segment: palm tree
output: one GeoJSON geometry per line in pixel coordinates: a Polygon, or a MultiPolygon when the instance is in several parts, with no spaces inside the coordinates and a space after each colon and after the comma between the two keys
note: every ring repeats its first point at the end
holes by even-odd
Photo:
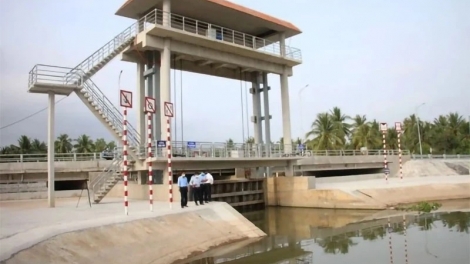
{"type": "Polygon", "coordinates": [[[107,143],[106,148],[110,150],[114,150],[116,147],[116,143],[115,141],[111,141],[107,143]]]}
{"type": "Polygon", "coordinates": [[[353,148],[358,150],[364,147],[368,149],[373,149],[378,147],[381,148],[380,145],[382,141],[378,129],[379,128],[378,124],[374,119],[374,122],[368,122],[365,115],[361,116],[357,115],[353,118],[352,131],[352,137],[351,139],[353,148]]]}
{"type": "Polygon", "coordinates": [[[316,119],[311,126],[312,130],[306,134],[307,141],[307,145],[312,149],[316,150],[335,149],[341,148],[343,144],[343,140],[338,135],[338,127],[332,117],[327,113],[319,113],[316,119]],[[308,138],[313,137],[312,140],[308,138]]]}
{"type": "Polygon", "coordinates": [[[83,134],[76,139],[76,143],[77,142],[74,147],[75,147],[77,153],[92,153],[94,149],[93,139],[92,141],[90,138],[90,137],[84,134],[83,134]]]}
{"type": "Polygon", "coordinates": [[[231,138],[227,140],[226,143],[227,150],[232,150],[234,147],[234,142],[231,138]]]}
{"type": "Polygon", "coordinates": [[[34,139],[31,143],[31,153],[46,153],[47,151],[47,146],[45,142],[42,142],[37,139],[34,139]]]}
{"type": "Polygon", "coordinates": [[[331,110],[330,111],[330,115],[334,124],[335,129],[338,137],[342,139],[343,146],[346,145],[347,137],[350,135],[351,131],[351,125],[346,122],[347,121],[352,118],[348,116],[343,114],[340,108],[339,107],[335,107],[331,110]]]}
{"type": "Polygon", "coordinates": [[[72,139],[66,134],[62,134],[56,139],[55,144],[55,151],[58,153],[67,153],[71,152],[73,147],[72,143],[72,139]]]}
{"type": "Polygon", "coordinates": [[[104,138],[100,138],[96,140],[94,144],[95,147],[94,152],[100,152],[104,151],[107,147],[107,144],[104,138]]]}
{"type": "Polygon", "coordinates": [[[20,154],[26,154],[31,153],[32,149],[31,142],[30,138],[25,135],[21,135],[19,139],[18,140],[18,149],[20,154]]]}

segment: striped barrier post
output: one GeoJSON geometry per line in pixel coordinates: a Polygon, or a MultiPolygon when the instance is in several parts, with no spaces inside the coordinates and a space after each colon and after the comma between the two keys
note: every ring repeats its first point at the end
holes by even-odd
{"type": "Polygon", "coordinates": [[[397,140],[399,155],[399,169],[400,177],[401,181],[403,179],[402,160],[401,140],[401,136],[402,130],[401,124],[400,122],[396,122],[395,124],[395,128],[397,132],[397,140]]]}
{"type": "Polygon", "coordinates": [[[155,98],[149,97],[145,97],[145,103],[144,110],[147,114],[147,135],[148,133],[147,141],[148,139],[147,146],[147,154],[148,176],[149,198],[149,208],[152,213],[153,209],[153,182],[152,153],[152,116],[156,111],[156,102],[155,98]]]}
{"type": "Polygon", "coordinates": [[[404,242],[405,258],[405,263],[408,264],[408,258],[407,241],[407,231],[406,218],[404,214],[403,216],[403,224],[404,238],[404,242]]]}
{"type": "Polygon", "coordinates": [[[390,264],[393,264],[393,256],[392,239],[391,230],[392,230],[390,222],[390,218],[388,218],[388,225],[389,241],[389,246],[390,260],[390,264]]]}
{"type": "Polygon", "coordinates": [[[127,126],[127,112],[128,108],[132,108],[132,92],[124,90],[120,90],[120,104],[123,109],[123,128],[122,132],[123,156],[123,170],[124,192],[124,200],[125,214],[128,215],[128,178],[129,174],[128,165],[128,144],[127,131],[128,133],[127,126]]]}
{"type": "Polygon", "coordinates": [[[173,198],[173,185],[172,181],[173,177],[172,170],[172,157],[171,136],[171,127],[170,118],[173,117],[173,104],[170,102],[164,102],[164,113],[167,118],[167,159],[168,177],[169,199],[170,210],[172,208],[173,198]]]}
{"type": "Polygon", "coordinates": [[[383,152],[384,164],[384,169],[385,179],[388,184],[388,168],[387,155],[386,138],[387,128],[387,124],[385,123],[381,123],[380,125],[380,129],[382,133],[383,152]]]}

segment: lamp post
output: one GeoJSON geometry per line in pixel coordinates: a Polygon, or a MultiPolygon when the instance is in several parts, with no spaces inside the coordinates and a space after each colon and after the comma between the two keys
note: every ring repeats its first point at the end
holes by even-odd
{"type": "Polygon", "coordinates": [[[301,94],[308,86],[309,88],[309,84],[305,85],[303,88],[302,87],[299,91],[300,109],[300,119],[301,131],[303,134],[302,138],[304,137],[305,133],[304,129],[303,128],[303,116],[302,99],[301,94]]]}
{"type": "Polygon", "coordinates": [[[415,110],[415,114],[417,119],[417,123],[418,137],[419,143],[420,153],[421,159],[422,157],[422,147],[420,131],[420,123],[418,115],[418,109],[422,106],[426,104],[424,103],[423,103],[418,106],[417,106],[415,110]]]}

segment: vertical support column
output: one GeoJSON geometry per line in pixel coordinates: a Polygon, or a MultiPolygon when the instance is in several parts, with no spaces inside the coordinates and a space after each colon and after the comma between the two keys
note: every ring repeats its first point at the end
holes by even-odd
{"type": "Polygon", "coordinates": [[[171,26],[171,1],[169,0],[163,0],[162,6],[163,16],[163,26],[171,26]]]}
{"type": "Polygon", "coordinates": [[[146,91],[145,90],[145,75],[144,77],[145,69],[145,64],[143,63],[137,63],[137,87],[136,91],[137,97],[137,108],[136,106],[137,112],[137,131],[139,135],[139,138],[138,138],[140,145],[144,146],[145,138],[145,131],[146,133],[145,125],[145,121],[144,104],[146,91]]]}
{"type": "MultiPolygon", "coordinates": [[[[159,51],[153,51],[152,57],[153,61],[153,66],[154,72],[152,78],[152,92],[153,96],[158,104],[160,101],[160,66],[161,56],[159,51]]],[[[152,128],[153,140],[158,140],[163,139],[165,135],[161,133],[161,122],[162,118],[161,113],[155,113],[155,114],[151,116],[153,117],[152,122],[152,128]]]]}
{"type": "Polygon", "coordinates": [[[281,57],[285,57],[286,55],[285,37],[285,33],[283,32],[281,32],[279,36],[280,48],[280,53],[281,57]]]}
{"type": "Polygon", "coordinates": [[[166,125],[167,127],[166,118],[164,115],[164,102],[171,102],[171,89],[170,85],[171,85],[170,79],[171,75],[170,71],[171,69],[171,53],[170,49],[171,41],[170,39],[164,39],[164,48],[161,54],[160,73],[160,98],[155,100],[160,103],[159,110],[160,108],[160,113],[161,120],[160,118],[161,123],[160,127],[161,131],[160,133],[162,137],[166,134],[166,125]]]}
{"type": "Polygon", "coordinates": [[[152,156],[152,114],[153,113],[149,112],[147,113],[148,117],[148,140],[147,144],[148,156],[148,177],[149,197],[149,206],[151,213],[153,210],[153,177],[152,160],[151,162],[152,156]]]}
{"type": "Polygon", "coordinates": [[[284,151],[287,155],[288,154],[292,153],[292,140],[291,133],[290,110],[289,92],[288,81],[288,77],[287,70],[285,67],[283,72],[280,76],[281,88],[281,99],[282,117],[283,129],[284,151]]]}
{"type": "Polygon", "coordinates": [[[128,215],[128,166],[127,139],[127,108],[124,108],[123,113],[123,134],[122,138],[123,144],[123,167],[124,195],[124,199],[125,215],[128,215]]]}
{"type": "Polygon", "coordinates": [[[263,93],[264,101],[264,113],[265,137],[266,147],[268,152],[268,156],[271,156],[271,142],[270,125],[270,121],[271,117],[269,109],[269,93],[270,87],[268,86],[267,73],[263,73],[262,76],[263,89],[264,95],[263,93]]]}
{"type": "Polygon", "coordinates": [[[48,161],[47,165],[48,169],[48,204],[51,208],[55,207],[55,169],[54,165],[55,155],[54,143],[55,113],[55,94],[51,92],[48,99],[49,103],[48,112],[48,161]]]}
{"type": "Polygon", "coordinates": [[[255,144],[259,145],[263,143],[262,131],[262,127],[261,120],[262,122],[261,113],[261,108],[260,87],[260,82],[259,82],[261,78],[257,78],[259,73],[255,73],[252,77],[252,87],[250,90],[251,95],[252,93],[253,101],[253,116],[252,120],[254,124],[254,134],[255,144]]]}

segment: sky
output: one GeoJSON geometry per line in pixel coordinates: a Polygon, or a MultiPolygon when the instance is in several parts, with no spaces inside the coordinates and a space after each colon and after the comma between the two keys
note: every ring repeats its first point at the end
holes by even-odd
{"type": "MultiPolygon", "coordinates": [[[[431,121],[440,114],[458,112],[467,118],[470,114],[470,14],[470,0],[405,0],[387,1],[365,0],[358,1],[318,0],[239,0],[232,1],[293,23],[304,32],[287,40],[287,45],[301,49],[304,63],[295,67],[293,76],[289,79],[292,137],[300,137],[306,133],[318,113],[328,111],[337,105],[350,117],[358,114],[392,125],[415,112],[418,105],[425,103],[419,110],[420,119],[431,121]]],[[[131,24],[133,20],[113,15],[124,0],[86,0],[74,1],[52,0],[0,0],[0,146],[16,144],[20,134],[46,141],[47,131],[47,110],[14,125],[8,125],[47,107],[47,95],[27,93],[28,73],[36,63],[70,67],[74,67],[131,24]]],[[[189,141],[223,142],[230,138],[241,143],[242,137],[253,136],[253,125],[247,130],[242,119],[241,95],[244,99],[245,85],[238,81],[184,72],[177,71],[175,85],[178,100],[182,89],[183,101],[175,100],[177,140],[189,141]],[[183,121],[179,117],[183,105],[183,121]]],[[[76,139],[81,134],[111,140],[112,136],[74,93],[56,104],[56,136],[65,133],[76,139]]],[[[122,69],[121,88],[136,91],[136,65],[115,59],[91,78],[117,107],[119,101],[118,75],[122,69]]],[[[268,78],[270,88],[271,138],[277,142],[282,135],[282,119],[279,75],[270,74],[268,78]]],[[[130,110],[130,121],[135,127],[136,111],[130,110]]],[[[250,95],[248,105],[250,114],[253,108],[250,95]]]]}

